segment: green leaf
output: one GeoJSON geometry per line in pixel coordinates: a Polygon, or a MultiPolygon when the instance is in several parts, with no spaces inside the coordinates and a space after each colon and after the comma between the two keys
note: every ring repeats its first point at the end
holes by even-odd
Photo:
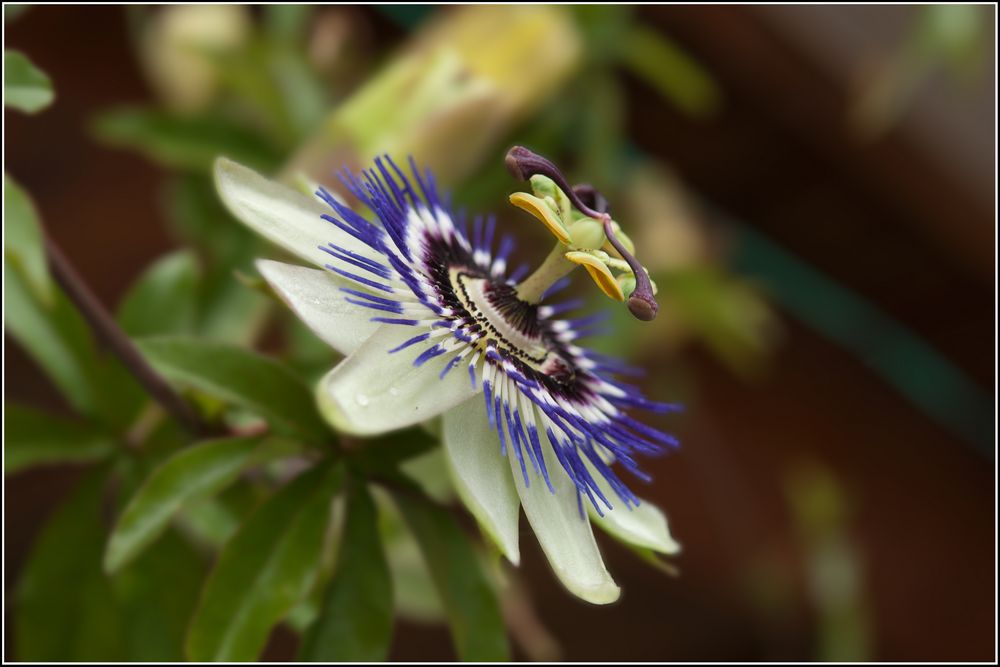
{"type": "Polygon", "coordinates": [[[659,273],[655,276],[664,302],[670,309],[676,320],[696,333],[716,356],[735,372],[749,376],[758,370],[768,350],[774,328],[773,315],[762,295],[749,283],[727,275],[717,268],[710,266],[692,266],[659,273]]]}
{"type": "Polygon", "coordinates": [[[136,150],[152,161],[166,167],[209,172],[216,157],[223,155],[259,170],[269,171],[280,165],[281,156],[255,133],[241,128],[228,119],[212,116],[187,116],[175,115],[155,109],[125,108],[103,113],[94,120],[93,130],[97,138],[111,145],[136,150]]]}
{"type": "Polygon", "coordinates": [[[304,437],[313,442],[328,442],[332,437],[330,431],[318,413],[312,393],[304,383],[284,366],[266,357],[236,346],[183,337],[163,337],[137,340],[139,347],[156,369],[177,384],[190,386],[222,400],[242,407],[267,419],[276,430],[304,437]]]}
{"type": "Polygon", "coordinates": [[[256,237],[245,226],[238,224],[225,208],[216,193],[211,177],[203,174],[186,173],[177,175],[166,187],[163,198],[170,224],[180,241],[187,245],[194,245],[213,260],[224,261],[247,254],[247,248],[256,237]]]}
{"type": "Polygon", "coordinates": [[[92,425],[58,417],[21,405],[5,404],[4,409],[4,474],[9,475],[34,466],[50,464],[85,463],[102,459],[112,452],[116,445],[114,439],[92,425]]]}
{"type": "Polygon", "coordinates": [[[132,661],[155,662],[181,662],[184,658],[182,650],[185,630],[197,603],[202,581],[207,569],[205,561],[197,551],[174,531],[168,531],[159,541],[155,548],[149,550],[113,577],[112,584],[123,626],[125,659],[132,661]]]}
{"type": "Polygon", "coordinates": [[[155,550],[149,551],[113,578],[105,577],[100,564],[105,539],[102,518],[106,473],[99,471],[91,474],[55,513],[43,529],[29,557],[17,592],[16,629],[18,659],[29,661],[181,661],[183,635],[196,602],[205,568],[202,557],[174,533],[168,533],[155,550]]]}
{"type": "Polygon", "coordinates": [[[197,260],[192,252],[182,249],[162,257],[149,267],[130,289],[119,306],[117,320],[125,332],[135,337],[170,334],[194,334],[195,315],[199,269],[197,260]]]}
{"type": "Polygon", "coordinates": [[[247,437],[207,441],[180,451],[155,470],[130,500],[120,516],[109,540],[104,559],[104,567],[109,572],[115,572],[137,555],[160,535],[185,504],[212,495],[234,481],[245,467],[256,459],[254,455],[267,451],[262,437],[247,437]]]}
{"type": "Polygon", "coordinates": [[[256,292],[245,287],[235,277],[235,271],[252,272],[254,259],[260,255],[262,241],[245,226],[237,223],[222,205],[210,179],[202,174],[188,174],[180,177],[171,184],[166,194],[169,218],[178,236],[187,244],[193,244],[208,257],[208,268],[199,285],[197,305],[197,330],[203,337],[248,345],[254,340],[271,305],[256,292]]]}
{"type": "Polygon", "coordinates": [[[394,488],[392,492],[396,504],[417,540],[445,607],[458,657],[461,661],[504,661],[509,659],[509,650],[504,626],[497,598],[480,567],[476,554],[468,539],[447,510],[432,503],[416,490],[394,488]]]}
{"type": "Polygon", "coordinates": [[[385,661],[391,639],[393,623],[393,592],[387,561],[379,535],[377,509],[362,480],[351,479],[347,514],[336,571],[326,591],[320,614],[304,638],[299,658],[306,661],[340,662],[385,661]]]}
{"type": "Polygon", "coordinates": [[[88,476],[45,524],[29,555],[18,587],[15,620],[16,646],[19,660],[43,662],[66,661],[84,661],[101,662],[122,660],[122,628],[110,582],[102,574],[100,563],[104,540],[101,518],[101,509],[105,475],[102,470],[88,476]]]}
{"type": "Polygon", "coordinates": [[[16,20],[30,9],[30,5],[20,4],[3,4],[3,19],[4,23],[11,22],[16,20]]]}
{"type": "Polygon", "coordinates": [[[191,661],[254,661],[264,647],[271,630],[295,604],[308,594],[316,579],[333,496],[340,488],[341,469],[322,464],[288,484],[253,513],[224,548],[207,582],[187,636],[186,653],[191,661]]]}
{"type": "Polygon", "coordinates": [[[99,358],[87,324],[62,292],[54,288],[52,303],[48,306],[40,302],[27,286],[20,274],[5,262],[4,267],[4,317],[6,329],[53,381],[73,407],[83,414],[94,418],[111,427],[125,427],[130,423],[144,398],[142,390],[121,366],[109,359],[99,358]]]}
{"type": "Polygon", "coordinates": [[[306,30],[308,26],[308,21],[313,12],[313,8],[307,5],[289,4],[280,4],[264,6],[264,26],[269,38],[277,43],[296,45],[306,38],[306,30]]]}
{"type": "Polygon", "coordinates": [[[633,25],[626,36],[620,42],[620,57],[624,65],[682,111],[696,117],[706,116],[715,112],[722,103],[722,91],[706,70],[669,39],[655,30],[639,25],[633,25]]]}
{"type": "Polygon", "coordinates": [[[4,248],[5,258],[17,267],[38,299],[45,305],[51,305],[53,286],[48,270],[43,234],[35,207],[27,193],[4,172],[3,212],[4,224],[4,248]]]}
{"type": "Polygon", "coordinates": [[[4,106],[8,106],[27,113],[34,113],[50,105],[54,98],[54,93],[49,77],[35,66],[31,62],[25,55],[16,51],[4,50],[4,106]]]}

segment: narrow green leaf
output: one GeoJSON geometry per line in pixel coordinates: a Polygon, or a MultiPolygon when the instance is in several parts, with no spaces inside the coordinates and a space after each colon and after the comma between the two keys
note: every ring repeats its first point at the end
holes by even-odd
{"type": "Polygon", "coordinates": [[[445,607],[458,658],[463,661],[504,661],[509,659],[509,648],[498,601],[481,568],[472,545],[447,510],[434,504],[414,489],[402,490],[392,489],[396,504],[417,540],[445,607]]]}
{"type": "Polygon", "coordinates": [[[208,257],[207,269],[200,282],[196,307],[197,313],[197,331],[202,337],[247,345],[255,339],[270,307],[269,301],[253,290],[248,289],[237,280],[235,272],[253,273],[254,259],[260,255],[262,240],[243,225],[237,223],[221,203],[210,178],[201,174],[186,174],[174,181],[165,193],[170,221],[177,234],[186,244],[195,246],[208,257]]]}
{"type": "Polygon", "coordinates": [[[695,117],[707,116],[716,111],[722,103],[722,92],[712,77],[697,62],[665,36],[650,28],[635,24],[620,42],[620,57],[624,65],[681,110],[695,117]]]}
{"type": "Polygon", "coordinates": [[[133,285],[120,304],[117,315],[118,322],[130,336],[143,336],[194,333],[195,315],[199,267],[193,252],[181,250],[169,254],[155,261],[133,285]]]}
{"type": "Polygon", "coordinates": [[[3,4],[3,23],[12,22],[16,20],[30,9],[30,5],[20,4],[3,4]]]}
{"type": "Polygon", "coordinates": [[[272,629],[296,603],[307,595],[315,582],[333,497],[340,487],[341,469],[322,464],[287,485],[252,514],[223,549],[202,593],[202,597],[187,636],[186,653],[191,661],[251,661],[256,659],[263,648],[272,629]]]}
{"type": "Polygon", "coordinates": [[[87,324],[60,290],[54,288],[51,306],[41,303],[28,287],[20,274],[5,262],[4,267],[4,318],[6,330],[38,364],[78,411],[112,427],[123,427],[129,424],[144,399],[142,390],[121,366],[109,359],[99,357],[87,324]]]}
{"type": "Polygon", "coordinates": [[[97,371],[87,326],[61,292],[55,295],[51,308],[46,308],[36,299],[18,273],[5,263],[4,270],[4,317],[6,329],[45,371],[66,397],[81,413],[92,414],[97,413],[95,391],[97,371]]]}
{"type": "Polygon", "coordinates": [[[347,514],[336,571],[325,593],[320,614],[304,638],[300,654],[301,661],[336,662],[385,661],[391,640],[393,621],[393,595],[388,565],[378,529],[378,518],[374,503],[362,481],[351,479],[347,514]]]}
{"type": "Polygon", "coordinates": [[[123,626],[125,659],[129,661],[156,662],[181,662],[184,658],[182,648],[187,625],[195,608],[207,565],[201,555],[174,531],[168,531],[158,542],[155,548],[148,550],[113,577],[112,584],[123,626]]]}
{"type": "Polygon", "coordinates": [[[100,565],[104,539],[101,517],[101,505],[105,474],[99,471],[88,476],[45,524],[29,555],[18,587],[15,620],[16,646],[19,660],[40,662],[73,661],[104,662],[122,660],[122,628],[110,582],[103,575],[100,565]]]}
{"type": "Polygon", "coordinates": [[[27,113],[34,113],[50,105],[54,98],[54,93],[49,77],[35,66],[31,62],[25,55],[16,51],[4,50],[4,106],[8,106],[27,113]]]}
{"type": "Polygon", "coordinates": [[[390,494],[382,488],[377,486],[371,489],[379,515],[379,531],[385,548],[392,580],[395,610],[399,616],[425,624],[445,624],[447,620],[441,599],[415,538],[406,525],[390,494]]]}
{"type": "Polygon", "coordinates": [[[183,173],[176,176],[166,187],[163,196],[164,204],[171,227],[182,242],[187,245],[194,245],[213,260],[224,261],[236,256],[241,257],[247,254],[246,248],[250,246],[255,237],[245,226],[238,224],[225,208],[217,195],[211,176],[205,174],[183,173]]]}
{"type": "Polygon", "coordinates": [[[264,26],[269,38],[277,43],[297,45],[306,37],[305,33],[308,26],[308,22],[314,8],[306,5],[290,4],[264,6],[264,26]]]}
{"type": "Polygon", "coordinates": [[[40,301],[46,305],[51,305],[53,288],[47,265],[43,235],[35,207],[27,193],[4,172],[3,209],[4,227],[4,250],[7,261],[14,263],[40,301]]]}
{"type": "Polygon", "coordinates": [[[242,407],[267,419],[276,430],[302,436],[314,442],[330,441],[330,431],[318,413],[312,393],[307,386],[286,367],[273,360],[242,348],[231,345],[184,337],[161,337],[137,340],[139,347],[153,365],[169,379],[181,385],[188,385],[222,400],[242,407]]]}
{"type": "Polygon", "coordinates": [[[103,113],[94,120],[93,129],[96,136],[110,145],[136,150],[152,161],[170,168],[209,171],[216,157],[224,155],[259,170],[268,171],[279,166],[281,155],[260,139],[259,134],[239,127],[230,120],[213,116],[180,116],[154,109],[124,108],[103,113]]]}
{"type": "Polygon", "coordinates": [[[121,514],[113,531],[105,552],[104,565],[107,572],[115,572],[136,556],[165,530],[171,520],[185,504],[212,495],[234,481],[240,473],[254,458],[254,454],[261,451],[265,439],[260,437],[248,437],[208,441],[180,451],[156,469],[132,497],[121,514]]]}
{"type": "Polygon", "coordinates": [[[112,452],[116,445],[115,440],[93,425],[59,417],[24,406],[7,403],[4,407],[4,474],[9,475],[33,466],[72,463],[86,463],[102,459],[112,452]]]}

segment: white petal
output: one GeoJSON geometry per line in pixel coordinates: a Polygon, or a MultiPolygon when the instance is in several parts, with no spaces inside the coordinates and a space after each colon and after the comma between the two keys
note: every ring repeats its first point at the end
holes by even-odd
{"type": "MultiPolygon", "coordinates": [[[[570,591],[582,599],[595,604],[608,604],[618,599],[620,590],[606,570],[588,519],[580,514],[575,486],[556,458],[544,434],[540,432],[545,462],[555,493],[551,493],[541,476],[529,474],[531,485],[525,487],[519,463],[513,454],[508,456],[514,479],[526,515],[545,553],[557,576],[570,591]]],[[[508,447],[513,446],[508,439],[508,447]]]]}
{"type": "Polygon", "coordinates": [[[331,242],[373,259],[382,258],[368,246],[322,218],[322,214],[333,214],[332,209],[316,197],[310,197],[269,179],[246,167],[225,158],[218,158],[215,164],[215,183],[220,196],[232,214],[255,231],[295,255],[318,266],[324,266],[331,258],[318,248],[331,242]]]}
{"type": "Polygon", "coordinates": [[[323,378],[317,391],[320,410],[327,420],[339,430],[358,435],[375,435],[413,425],[436,416],[464,401],[476,393],[468,376],[459,365],[443,378],[438,377],[454,354],[443,354],[417,367],[412,362],[427,345],[417,344],[394,353],[388,352],[407,340],[426,331],[424,327],[384,324],[356,350],[323,378]]]}
{"type": "Polygon", "coordinates": [[[274,290],[315,334],[341,354],[349,355],[377,330],[379,323],[369,321],[378,313],[372,309],[350,303],[345,298],[346,294],[340,290],[341,286],[357,289],[355,284],[328,271],[293,265],[270,260],[257,260],[256,265],[261,274],[274,290]]]}
{"type": "Polygon", "coordinates": [[[511,563],[519,564],[518,527],[520,503],[505,456],[501,454],[498,433],[490,428],[484,402],[482,396],[475,396],[445,413],[443,420],[443,440],[451,474],[462,501],[477,519],[484,530],[494,541],[511,563]]]}
{"type": "Polygon", "coordinates": [[[589,471],[605,496],[615,507],[610,510],[602,505],[603,517],[598,516],[591,503],[588,510],[592,519],[604,530],[618,539],[665,554],[674,555],[681,551],[681,547],[670,534],[666,517],[655,505],[642,499],[638,507],[626,507],[625,503],[615,494],[610,485],[604,478],[589,462],[585,461],[589,471]]]}

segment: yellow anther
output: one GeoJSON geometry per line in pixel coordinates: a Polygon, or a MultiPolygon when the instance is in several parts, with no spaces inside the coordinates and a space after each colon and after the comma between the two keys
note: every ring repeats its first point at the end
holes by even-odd
{"type": "Polygon", "coordinates": [[[621,287],[605,264],[589,253],[576,251],[571,251],[564,255],[566,259],[585,268],[590,276],[600,289],[609,297],[618,301],[624,301],[625,297],[621,287]]]}
{"type": "Polygon", "coordinates": [[[541,221],[562,244],[570,244],[571,237],[561,222],[543,200],[523,192],[517,192],[510,195],[509,200],[511,204],[528,212],[541,221]]]}

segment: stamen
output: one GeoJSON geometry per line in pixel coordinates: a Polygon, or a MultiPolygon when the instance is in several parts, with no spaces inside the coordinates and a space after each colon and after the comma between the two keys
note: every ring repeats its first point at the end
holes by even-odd
{"type": "Polygon", "coordinates": [[[646,271],[638,261],[627,250],[616,236],[611,224],[611,218],[605,214],[603,222],[605,234],[612,245],[627,263],[632,270],[636,281],[636,286],[628,300],[628,307],[631,313],[638,319],[645,321],[651,321],[656,317],[658,310],[658,305],[654,297],[651,282],[646,271]]]}
{"type": "Polygon", "coordinates": [[[542,175],[548,177],[560,187],[575,207],[586,216],[599,220],[609,216],[605,213],[596,211],[585,204],[557,167],[552,162],[522,146],[515,146],[508,151],[505,159],[505,163],[509,173],[518,179],[527,181],[534,175],[542,175]]]}
{"type": "Polygon", "coordinates": [[[649,321],[655,318],[658,310],[658,305],[654,297],[651,283],[645,270],[617,238],[612,227],[611,218],[607,212],[607,201],[591,186],[583,184],[573,188],[560,171],[552,162],[522,146],[515,146],[508,151],[505,160],[505,164],[509,172],[518,180],[528,180],[535,175],[542,175],[550,179],[560,187],[574,206],[583,214],[601,222],[608,240],[632,269],[636,282],[636,286],[629,298],[627,303],[629,310],[638,320],[649,321]],[[596,210],[589,205],[590,203],[602,210],[596,210]]]}

